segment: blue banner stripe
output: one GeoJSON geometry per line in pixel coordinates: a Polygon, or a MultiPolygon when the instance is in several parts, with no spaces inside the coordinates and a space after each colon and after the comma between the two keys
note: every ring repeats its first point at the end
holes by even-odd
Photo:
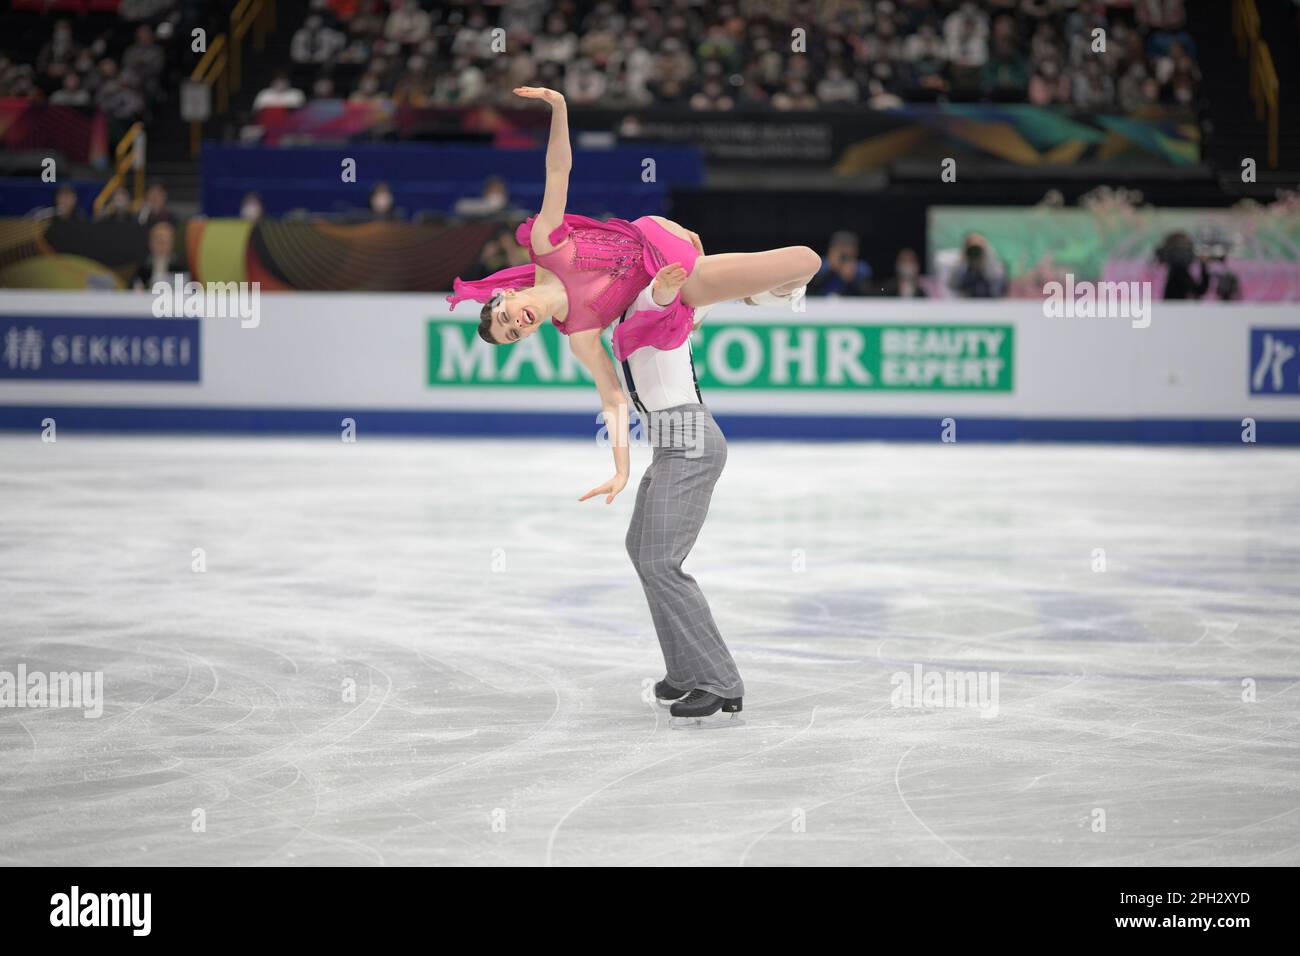
{"type": "MultiPolygon", "coordinates": [[[[60,432],[305,434],[340,435],[343,418],[354,418],[360,438],[370,435],[543,437],[583,438],[596,435],[595,413],[479,411],[319,410],[263,408],[98,407],[57,405],[1,405],[0,429],[38,433],[45,418],[54,419],[60,432]]],[[[955,416],[958,442],[1108,442],[1166,444],[1243,444],[1241,419],[1024,419],[955,416]]],[[[781,416],[718,413],[717,418],[728,438],[826,441],[865,440],[940,441],[943,416],[897,417],[781,416]]],[[[1300,445],[1300,420],[1257,419],[1256,438],[1261,445],[1300,445]]]]}

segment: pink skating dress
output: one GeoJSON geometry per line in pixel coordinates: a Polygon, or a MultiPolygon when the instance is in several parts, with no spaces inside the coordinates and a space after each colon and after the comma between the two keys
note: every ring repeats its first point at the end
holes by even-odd
{"type": "MultiPolygon", "coordinates": [[[[664,265],[677,262],[691,273],[700,254],[691,243],[669,233],[649,216],[630,222],[616,218],[604,222],[573,214],[565,214],[563,223],[548,236],[554,250],[540,255],[533,252],[530,242],[534,216],[518,226],[515,239],[529,250],[532,261],[556,275],[567,292],[568,313],[564,321],[552,318],[553,324],[565,335],[593,329],[604,329],[624,312],[664,265]]],[[[621,361],[640,347],[676,348],[690,335],[694,321],[694,309],[682,302],[680,294],[663,310],[637,312],[614,331],[614,354],[621,361]]],[[[504,269],[482,280],[466,282],[456,278],[453,295],[447,298],[452,307],[466,298],[485,303],[499,291],[532,287],[535,283],[535,265],[504,269]]]]}

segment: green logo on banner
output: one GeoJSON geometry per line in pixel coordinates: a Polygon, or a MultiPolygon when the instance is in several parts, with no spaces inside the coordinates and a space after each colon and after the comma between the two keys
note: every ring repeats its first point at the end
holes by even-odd
{"type": "MultiPolygon", "coordinates": [[[[1014,328],[1010,325],[941,324],[927,325],[796,322],[773,324],[721,323],[703,326],[693,341],[696,370],[702,389],[846,389],[900,391],[954,391],[1010,392],[1013,388],[1014,328]]],[[[549,324],[517,345],[493,347],[478,338],[474,320],[437,319],[428,322],[428,384],[432,386],[489,386],[568,387],[589,386],[590,379],[557,330],[549,324]]]]}

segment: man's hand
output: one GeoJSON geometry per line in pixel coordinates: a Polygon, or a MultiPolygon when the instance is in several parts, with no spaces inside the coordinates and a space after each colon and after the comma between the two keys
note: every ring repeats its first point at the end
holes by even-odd
{"type": "Polygon", "coordinates": [[[663,306],[670,305],[688,278],[688,273],[680,263],[671,263],[660,270],[654,280],[652,288],[652,296],[656,304],[663,306]]]}
{"type": "Polygon", "coordinates": [[[581,501],[585,501],[598,495],[606,494],[606,504],[610,504],[626,485],[628,481],[627,475],[616,474],[613,478],[602,485],[592,489],[578,499],[581,501]]]}

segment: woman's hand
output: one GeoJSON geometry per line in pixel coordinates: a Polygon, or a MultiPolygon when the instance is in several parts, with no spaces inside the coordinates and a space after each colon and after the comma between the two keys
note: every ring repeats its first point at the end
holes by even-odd
{"type": "Polygon", "coordinates": [[[578,501],[584,501],[601,494],[606,494],[606,504],[610,504],[626,485],[628,481],[628,476],[621,474],[616,474],[613,478],[602,485],[592,489],[582,496],[578,501]]]}
{"type": "Polygon", "coordinates": [[[671,263],[660,270],[653,281],[652,296],[656,304],[663,306],[671,304],[688,278],[688,274],[685,268],[679,263],[671,263]]]}
{"type": "Polygon", "coordinates": [[[557,91],[546,88],[532,87],[517,87],[512,91],[517,95],[526,98],[541,99],[553,107],[565,104],[565,97],[557,91]]]}

